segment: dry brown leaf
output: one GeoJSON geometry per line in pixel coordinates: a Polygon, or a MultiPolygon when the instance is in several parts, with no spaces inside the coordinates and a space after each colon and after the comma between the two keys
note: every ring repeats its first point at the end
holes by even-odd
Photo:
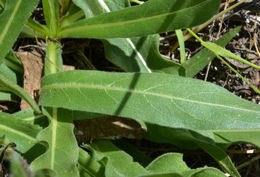
{"type": "MultiPolygon", "coordinates": [[[[40,83],[43,72],[43,65],[42,58],[41,54],[38,53],[34,51],[35,52],[16,52],[16,54],[19,59],[22,63],[24,67],[24,88],[29,94],[33,98],[37,101],[38,99],[37,92],[39,91],[40,87],[40,83]]],[[[30,105],[23,100],[22,99],[20,107],[22,111],[23,110],[30,108],[30,105]]]]}

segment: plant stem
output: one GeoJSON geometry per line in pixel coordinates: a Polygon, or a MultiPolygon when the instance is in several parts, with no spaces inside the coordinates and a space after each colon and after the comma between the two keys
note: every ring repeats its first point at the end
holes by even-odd
{"type": "Polygon", "coordinates": [[[201,43],[205,42],[197,36],[191,29],[187,28],[187,30],[191,35],[192,36],[196,38],[200,43],[201,43]]]}
{"type": "Polygon", "coordinates": [[[221,57],[218,55],[216,55],[220,60],[234,72],[245,82],[256,92],[259,94],[260,94],[260,91],[254,86],[246,79],[238,72],[221,57]]]}
{"type": "Polygon", "coordinates": [[[61,47],[58,41],[47,40],[47,49],[45,59],[45,75],[51,74],[62,71],[62,62],[61,51],[61,47]]]}

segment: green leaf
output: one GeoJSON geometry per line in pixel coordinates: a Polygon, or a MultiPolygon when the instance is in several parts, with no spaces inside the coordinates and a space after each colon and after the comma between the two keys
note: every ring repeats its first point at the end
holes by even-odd
{"type": "Polygon", "coordinates": [[[186,56],[185,47],[185,43],[182,30],[175,30],[177,38],[178,38],[178,42],[180,47],[180,62],[182,65],[185,61],[186,63],[186,56]]]}
{"type": "Polygon", "coordinates": [[[152,174],[141,176],[142,177],[183,177],[185,176],[178,174],[174,173],[171,173],[167,174],[152,174]]]}
{"type": "Polygon", "coordinates": [[[82,9],[84,13],[86,18],[95,17],[93,16],[99,15],[106,12],[106,9],[101,6],[100,1],[101,3],[106,5],[104,1],[103,0],[95,1],[76,0],[73,0],[73,3],[82,9]]]}
{"type": "Polygon", "coordinates": [[[217,146],[214,141],[214,135],[212,132],[208,131],[195,131],[184,129],[177,129],[165,127],[163,127],[151,124],[147,124],[148,129],[146,138],[153,141],[161,143],[168,143],[173,144],[185,149],[196,148],[200,147],[202,149],[214,158],[219,164],[221,168],[232,176],[236,176],[238,177],[240,176],[228,155],[226,154],[224,150],[217,146]]]}
{"type": "MultiPolygon", "coordinates": [[[[19,78],[17,74],[18,73],[16,73],[11,69],[4,63],[3,63],[1,64],[0,65],[0,75],[5,76],[3,77],[8,78],[9,81],[15,84],[18,84],[18,80],[22,78],[19,78]]],[[[1,87],[3,87],[2,84],[1,87]]]]}
{"type": "Polygon", "coordinates": [[[78,159],[78,148],[76,140],[73,131],[74,126],[72,122],[72,116],[71,111],[64,110],[62,109],[58,109],[44,108],[44,113],[50,120],[50,125],[39,133],[37,137],[38,141],[43,141],[48,143],[48,147],[47,151],[32,162],[31,167],[34,171],[40,170],[46,168],[55,171],[57,176],[68,177],[78,177],[79,175],[78,170],[76,166],[78,159]]]}
{"type": "Polygon", "coordinates": [[[0,89],[0,101],[11,101],[12,99],[12,95],[9,93],[1,90],[1,87],[0,89]]]}
{"type": "Polygon", "coordinates": [[[159,35],[151,35],[151,36],[140,38],[141,37],[122,39],[124,38],[110,39],[104,41],[105,53],[108,60],[115,64],[119,66],[126,71],[131,72],[163,72],[177,75],[180,68],[180,64],[171,61],[163,58],[160,54],[159,49],[159,35]]]}
{"type": "Polygon", "coordinates": [[[4,11],[1,13],[0,18],[0,52],[0,62],[10,50],[13,44],[16,40],[19,34],[27,20],[38,3],[39,0],[7,0],[5,6],[4,11]]]}
{"type": "Polygon", "coordinates": [[[204,22],[214,15],[217,11],[219,6],[220,0],[184,0],[186,1],[178,0],[163,0],[163,4],[161,0],[151,0],[146,2],[141,5],[127,8],[122,10],[108,13],[95,17],[79,21],[71,25],[66,26],[62,28],[59,34],[59,37],[88,38],[104,38],[127,37],[143,36],[145,35],[158,33],[178,29],[190,27],[198,25],[204,22]]]}
{"type": "Polygon", "coordinates": [[[11,69],[16,73],[21,75],[23,78],[23,75],[24,71],[23,66],[19,59],[16,57],[15,53],[11,50],[5,57],[3,61],[3,63],[11,69]]]}
{"type": "Polygon", "coordinates": [[[40,104],[44,106],[59,107],[76,110],[115,115],[137,119],[160,125],[169,127],[205,130],[251,129],[255,129],[260,128],[260,112],[259,105],[243,100],[220,87],[203,81],[164,74],[154,73],[114,73],[94,71],[68,71],[50,75],[43,78],[42,83],[43,86],[41,91],[40,104]]]}
{"type": "Polygon", "coordinates": [[[55,0],[42,0],[43,10],[45,19],[47,26],[48,27],[50,32],[50,36],[48,37],[53,37],[55,38],[57,34],[59,24],[59,1],[55,0]]]}
{"type": "MultiPolygon", "coordinates": [[[[145,38],[137,38],[133,39],[127,38],[126,39],[122,38],[116,39],[108,39],[103,41],[105,49],[105,54],[107,59],[111,62],[120,67],[126,71],[133,72],[131,71],[140,72],[152,72],[150,68],[147,66],[146,59],[150,46],[147,46],[151,43],[148,41],[148,45],[145,45],[145,41],[147,41],[145,38]],[[136,46],[137,43],[140,46],[136,46]]],[[[113,0],[105,1],[104,0],[94,1],[74,0],[74,3],[83,9],[85,14],[86,18],[93,17],[101,14],[126,8],[128,4],[127,4],[125,0],[117,0],[116,3],[113,0]]]]}
{"type": "Polygon", "coordinates": [[[232,144],[242,142],[249,143],[253,144],[259,148],[260,148],[260,141],[259,137],[260,131],[259,129],[255,130],[246,130],[234,131],[236,130],[228,131],[214,131],[215,138],[215,142],[219,145],[226,149],[227,148],[232,144]]]}
{"type": "Polygon", "coordinates": [[[29,18],[27,23],[24,27],[22,33],[22,37],[30,37],[34,38],[36,37],[44,39],[46,39],[46,37],[50,35],[49,32],[50,34],[48,27],[47,29],[46,25],[43,25],[30,18],[29,18]]]}
{"type": "Polygon", "coordinates": [[[134,177],[138,175],[148,174],[148,173],[141,165],[136,162],[133,162],[133,160],[131,156],[119,149],[110,142],[108,141],[98,141],[93,143],[92,142],[91,146],[96,152],[100,157],[101,163],[105,164],[105,176],[108,177],[122,176],[127,177],[134,177]]]}
{"type": "Polygon", "coordinates": [[[159,157],[149,164],[146,168],[150,173],[152,175],[145,175],[142,177],[147,176],[158,177],[163,176],[167,177],[173,176],[180,177],[178,176],[185,177],[214,177],[226,177],[223,173],[216,169],[207,167],[195,169],[190,169],[185,163],[182,159],[183,155],[178,153],[168,153],[159,157]]]}
{"type": "Polygon", "coordinates": [[[70,9],[66,14],[66,15],[62,17],[60,24],[61,27],[71,24],[78,20],[83,18],[84,17],[84,13],[81,9],[76,6],[72,6],[72,8],[70,8],[70,9]]]}
{"type": "Polygon", "coordinates": [[[2,87],[24,99],[35,111],[37,113],[41,113],[41,111],[37,104],[25,90],[14,83],[5,78],[4,76],[0,74],[0,83],[1,87],[2,87]]]}
{"type": "MultiPolygon", "coordinates": [[[[207,49],[204,49],[195,55],[190,59],[183,64],[182,63],[182,68],[180,68],[180,75],[187,77],[193,77],[198,73],[211,61],[215,58],[215,56],[212,52],[207,49]]],[[[238,27],[233,30],[229,32],[222,37],[218,40],[215,43],[223,47],[234,37],[241,28],[242,27],[238,27]]]]}
{"type": "Polygon", "coordinates": [[[174,153],[167,153],[162,155],[157,158],[146,167],[146,170],[150,172],[151,173],[182,173],[189,169],[189,168],[182,159],[183,155],[182,154],[174,153]]]}
{"type": "Polygon", "coordinates": [[[80,148],[79,149],[79,157],[78,166],[80,174],[80,177],[103,177],[104,175],[104,168],[99,162],[100,159],[97,159],[96,156],[90,154],[84,150],[80,148]]]}
{"type": "Polygon", "coordinates": [[[4,9],[5,4],[5,0],[0,0],[0,15],[4,9]]]}
{"type": "Polygon", "coordinates": [[[44,170],[39,170],[35,172],[34,177],[54,177],[55,176],[55,172],[51,170],[47,169],[42,169],[44,170]]]}
{"type": "Polygon", "coordinates": [[[202,45],[211,51],[216,55],[217,55],[233,59],[248,65],[257,69],[260,70],[260,66],[254,64],[236,55],[220,46],[214,43],[210,42],[201,42],[202,45]]]}
{"type": "MultiPolygon", "coordinates": [[[[163,58],[159,52],[159,35],[153,35],[153,36],[130,38],[123,38],[109,39],[103,40],[105,51],[106,58],[111,62],[120,67],[124,70],[130,72],[150,72],[154,71],[174,73],[174,74],[178,74],[179,65],[163,58]]],[[[113,0],[103,1],[105,0],[94,1],[74,0],[75,3],[84,10],[87,18],[91,17],[105,13],[118,10],[125,8],[129,6],[129,2],[125,0],[119,0],[115,1],[113,0]]]]}
{"type": "MultiPolygon", "coordinates": [[[[8,53],[8,54],[0,65],[0,75],[2,75],[7,79],[14,84],[21,84],[21,82],[23,78],[23,68],[21,64],[12,51],[8,53]]],[[[18,101],[19,99],[19,97],[17,97],[9,92],[7,88],[0,84],[0,100],[5,101],[18,101]]]]}
{"type": "Polygon", "coordinates": [[[13,142],[18,145],[17,146],[16,148],[21,152],[25,152],[28,150],[37,143],[36,138],[35,138],[38,133],[40,130],[40,128],[33,126],[10,115],[5,113],[0,113],[0,136],[1,136],[5,135],[9,141],[9,142],[13,142]]]}
{"type": "Polygon", "coordinates": [[[48,121],[46,120],[46,116],[42,114],[35,114],[34,110],[30,108],[25,110],[24,110],[14,113],[13,116],[14,116],[21,120],[31,124],[34,125],[38,124],[39,125],[42,127],[47,127],[48,125],[48,121]]]}
{"type": "Polygon", "coordinates": [[[210,167],[206,169],[204,169],[192,175],[192,177],[210,177],[208,176],[213,177],[225,177],[227,176],[218,170],[214,168],[210,168],[210,167]]]}
{"type": "Polygon", "coordinates": [[[60,10],[62,15],[65,14],[71,5],[72,1],[71,3],[71,0],[61,0],[60,3],[60,7],[61,5],[60,9],[62,10],[60,10]]]}

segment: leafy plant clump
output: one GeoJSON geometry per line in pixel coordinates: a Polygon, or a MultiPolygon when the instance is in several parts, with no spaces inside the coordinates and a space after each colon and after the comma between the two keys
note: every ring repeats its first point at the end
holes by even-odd
{"type": "MultiPolygon", "coordinates": [[[[0,0],[0,101],[7,101],[17,100],[17,96],[31,108],[11,114],[0,112],[0,131],[1,141],[0,172],[1,176],[9,174],[15,177],[47,176],[70,177],[106,176],[110,177],[123,176],[136,176],[217,177],[229,175],[236,177],[241,176],[224,150],[235,142],[247,142],[259,147],[260,110],[258,105],[235,96],[219,86],[192,78],[216,56],[236,72],[222,57],[227,57],[247,64],[257,69],[260,67],[222,48],[239,31],[239,27],[228,33],[214,43],[203,41],[190,28],[205,24],[217,14],[221,0],[151,0],[143,2],[134,0],[52,0],[41,0],[45,22],[36,21],[31,15],[39,3],[39,0],[0,0]],[[206,166],[201,168],[191,169],[184,162],[180,153],[166,153],[155,159],[150,159],[145,162],[137,161],[140,152],[131,156],[108,140],[95,141],[87,145],[79,145],[76,139],[74,131],[74,122],[109,116],[118,116],[123,120],[127,118],[134,119],[146,132],[145,139],[155,142],[168,143],[185,148],[201,148],[215,159],[222,170],[206,166]],[[62,54],[63,41],[67,38],[89,38],[100,39],[104,45],[106,58],[125,72],[110,72],[87,70],[64,71],[62,54]],[[21,86],[22,74],[25,78],[33,74],[33,69],[27,69],[24,61],[17,59],[12,48],[18,38],[30,38],[38,40],[44,40],[46,44],[45,49],[44,66],[39,71],[44,70],[38,94],[39,100],[38,104],[21,86]],[[174,31],[177,36],[181,50],[181,57],[180,62],[174,62],[166,59],[159,53],[159,33],[174,31]],[[196,38],[205,48],[187,61],[183,51],[185,36],[183,36],[182,29],[187,31],[196,38]]],[[[231,7],[233,8],[244,2],[244,0],[231,7]]],[[[252,87],[258,93],[258,88],[252,87]]],[[[246,82],[250,83],[240,75],[246,82]]],[[[29,63],[33,62],[32,58],[29,63]]]]}

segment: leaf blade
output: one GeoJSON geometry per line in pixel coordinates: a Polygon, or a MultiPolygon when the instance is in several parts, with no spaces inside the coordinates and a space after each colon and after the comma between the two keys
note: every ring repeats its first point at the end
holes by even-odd
{"type": "Polygon", "coordinates": [[[171,30],[185,28],[189,26],[194,26],[199,24],[205,21],[209,18],[214,15],[217,10],[219,6],[219,0],[197,0],[196,2],[191,0],[182,1],[180,0],[164,0],[164,3],[158,0],[154,0],[141,4],[143,5],[127,8],[120,11],[113,12],[77,22],[74,24],[66,26],[62,28],[59,34],[60,37],[74,37],[81,38],[79,37],[98,38],[132,37],[140,36],[162,32],[165,32],[171,30]],[[165,22],[171,20],[172,23],[165,22]]]}
{"type": "Polygon", "coordinates": [[[244,129],[260,128],[260,112],[259,105],[243,100],[231,94],[226,90],[215,85],[193,79],[185,78],[164,74],[152,73],[148,74],[118,73],[113,73],[93,71],[67,71],[45,77],[42,81],[43,86],[41,93],[40,104],[47,106],[60,107],[77,110],[115,115],[143,120],[151,123],[178,128],[185,128],[207,130],[244,129]],[[247,116],[251,116],[249,121],[247,116]]]}
{"type": "Polygon", "coordinates": [[[55,171],[56,175],[59,176],[69,177],[72,176],[79,177],[78,170],[76,165],[78,158],[79,151],[75,137],[73,133],[72,112],[62,109],[58,109],[44,108],[44,113],[51,121],[48,127],[42,130],[38,135],[37,139],[41,141],[47,142],[49,146],[46,152],[40,156],[32,162],[31,166],[34,171],[40,170],[46,168],[55,171]]]}
{"type": "Polygon", "coordinates": [[[1,86],[8,90],[9,91],[17,95],[25,100],[35,111],[35,112],[40,113],[41,113],[41,111],[38,105],[37,104],[25,90],[12,82],[5,78],[4,76],[0,75],[0,82],[1,86]]]}
{"type": "Polygon", "coordinates": [[[0,136],[4,136],[4,135],[12,142],[16,143],[17,145],[17,149],[22,152],[25,152],[30,149],[33,145],[37,143],[36,137],[38,133],[40,130],[40,128],[36,126],[33,126],[12,116],[8,114],[4,113],[0,113],[0,136]]]}
{"type": "Polygon", "coordinates": [[[38,2],[38,0],[26,0],[28,1],[20,0],[8,0],[5,5],[5,9],[4,10],[0,16],[0,25],[1,23],[0,30],[0,51],[1,49],[0,56],[0,62],[3,58],[9,51],[19,34],[22,29],[23,26],[26,22],[29,17],[36,6],[38,2]]]}

